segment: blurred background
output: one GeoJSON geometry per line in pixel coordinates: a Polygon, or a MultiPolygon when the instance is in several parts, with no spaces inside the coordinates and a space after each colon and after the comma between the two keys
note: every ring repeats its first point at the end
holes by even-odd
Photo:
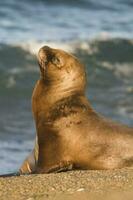
{"type": "Polygon", "coordinates": [[[77,55],[81,61],[85,63],[88,81],[87,89],[86,93],[92,104],[95,109],[106,116],[118,121],[129,125],[133,125],[133,1],[131,0],[76,0],[25,0],[21,1],[15,0],[0,0],[0,164],[0,174],[10,172],[16,171],[19,167],[26,156],[33,148],[35,135],[35,129],[31,111],[31,96],[36,81],[39,77],[39,70],[36,57],[38,49],[43,45],[48,45],[54,48],[61,48],[77,55]]]}

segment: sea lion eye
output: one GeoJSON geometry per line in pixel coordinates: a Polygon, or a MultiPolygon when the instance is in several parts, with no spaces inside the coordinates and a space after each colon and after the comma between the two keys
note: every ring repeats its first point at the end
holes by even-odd
{"type": "Polygon", "coordinates": [[[61,68],[60,61],[61,60],[57,57],[53,57],[52,59],[52,63],[58,67],[59,68],[61,68]]]}

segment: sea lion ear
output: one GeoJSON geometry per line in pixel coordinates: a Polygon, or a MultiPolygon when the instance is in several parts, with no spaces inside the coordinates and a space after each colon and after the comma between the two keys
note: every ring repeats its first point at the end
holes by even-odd
{"type": "Polygon", "coordinates": [[[54,56],[52,59],[52,63],[58,67],[59,68],[63,67],[62,66],[60,59],[58,57],[54,56]]]}

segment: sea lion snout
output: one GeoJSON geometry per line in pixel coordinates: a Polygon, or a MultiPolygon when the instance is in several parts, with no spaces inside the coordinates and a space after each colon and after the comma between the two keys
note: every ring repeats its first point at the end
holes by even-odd
{"type": "Polygon", "coordinates": [[[44,46],[42,47],[41,47],[39,51],[39,55],[42,54],[46,53],[48,50],[50,53],[51,49],[49,46],[44,46]]]}
{"type": "Polygon", "coordinates": [[[44,46],[40,49],[47,50],[49,50],[52,49],[48,46],[44,46]]]}
{"type": "Polygon", "coordinates": [[[52,52],[50,47],[46,46],[45,46],[41,48],[38,53],[38,61],[40,66],[44,68],[46,68],[49,61],[51,61],[51,60],[53,56],[52,52]]]}
{"type": "Polygon", "coordinates": [[[53,56],[52,49],[51,48],[47,46],[43,46],[39,51],[38,55],[38,59],[40,60],[47,61],[47,62],[51,60],[53,56]]]}

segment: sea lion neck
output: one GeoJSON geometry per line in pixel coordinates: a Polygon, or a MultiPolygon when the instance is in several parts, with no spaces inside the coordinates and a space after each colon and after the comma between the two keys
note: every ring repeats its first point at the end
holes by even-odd
{"type": "Polygon", "coordinates": [[[37,83],[35,88],[34,89],[32,97],[32,107],[34,116],[37,115],[38,112],[45,113],[45,117],[49,111],[50,108],[58,102],[62,100],[63,99],[67,98],[71,98],[73,96],[79,97],[80,96],[84,96],[84,92],[80,90],[75,90],[75,88],[71,88],[64,90],[58,87],[57,88],[51,87],[51,88],[46,86],[41,78],[37,83]]]}
{"type": "Polygon", "coordinates": [[[68,77],[68,79],[63,78],[63,77],[58,80],[52,81],[47,81],[43,79],[40,80],[41,86],[42,84],[42,90],[45,90],[47,92],[47,96],[50,98],[55,96],[55,99],[58,99],[74,95],[84,95],[85,93],[85,84],[84,77],[82,76],[78,77],[77,78],[72,80],[72,79],[68,77]]]}
{"type": "Polygon", "coordinates": [[[53,103],[61,99],[76,95],[76,96],[80,96],[84,95],[85,91],[84,93],[84,88],[79,86],[78,84],[76,85],[77,84],[72,85],[71,83],[69,86],[69,82],[67,83],[65,83],[65,82],[61,84],[60,81],[53,84],[54,83],[47,83],[43,81],[45,80],[41,79],[40,78],[39,83],[41,86],[41,90],[42,94],[45,94],[45,99],[49,100],[49,102],[53,103]],[[47,85],[48,84],[50,85],[47,85]]]}

